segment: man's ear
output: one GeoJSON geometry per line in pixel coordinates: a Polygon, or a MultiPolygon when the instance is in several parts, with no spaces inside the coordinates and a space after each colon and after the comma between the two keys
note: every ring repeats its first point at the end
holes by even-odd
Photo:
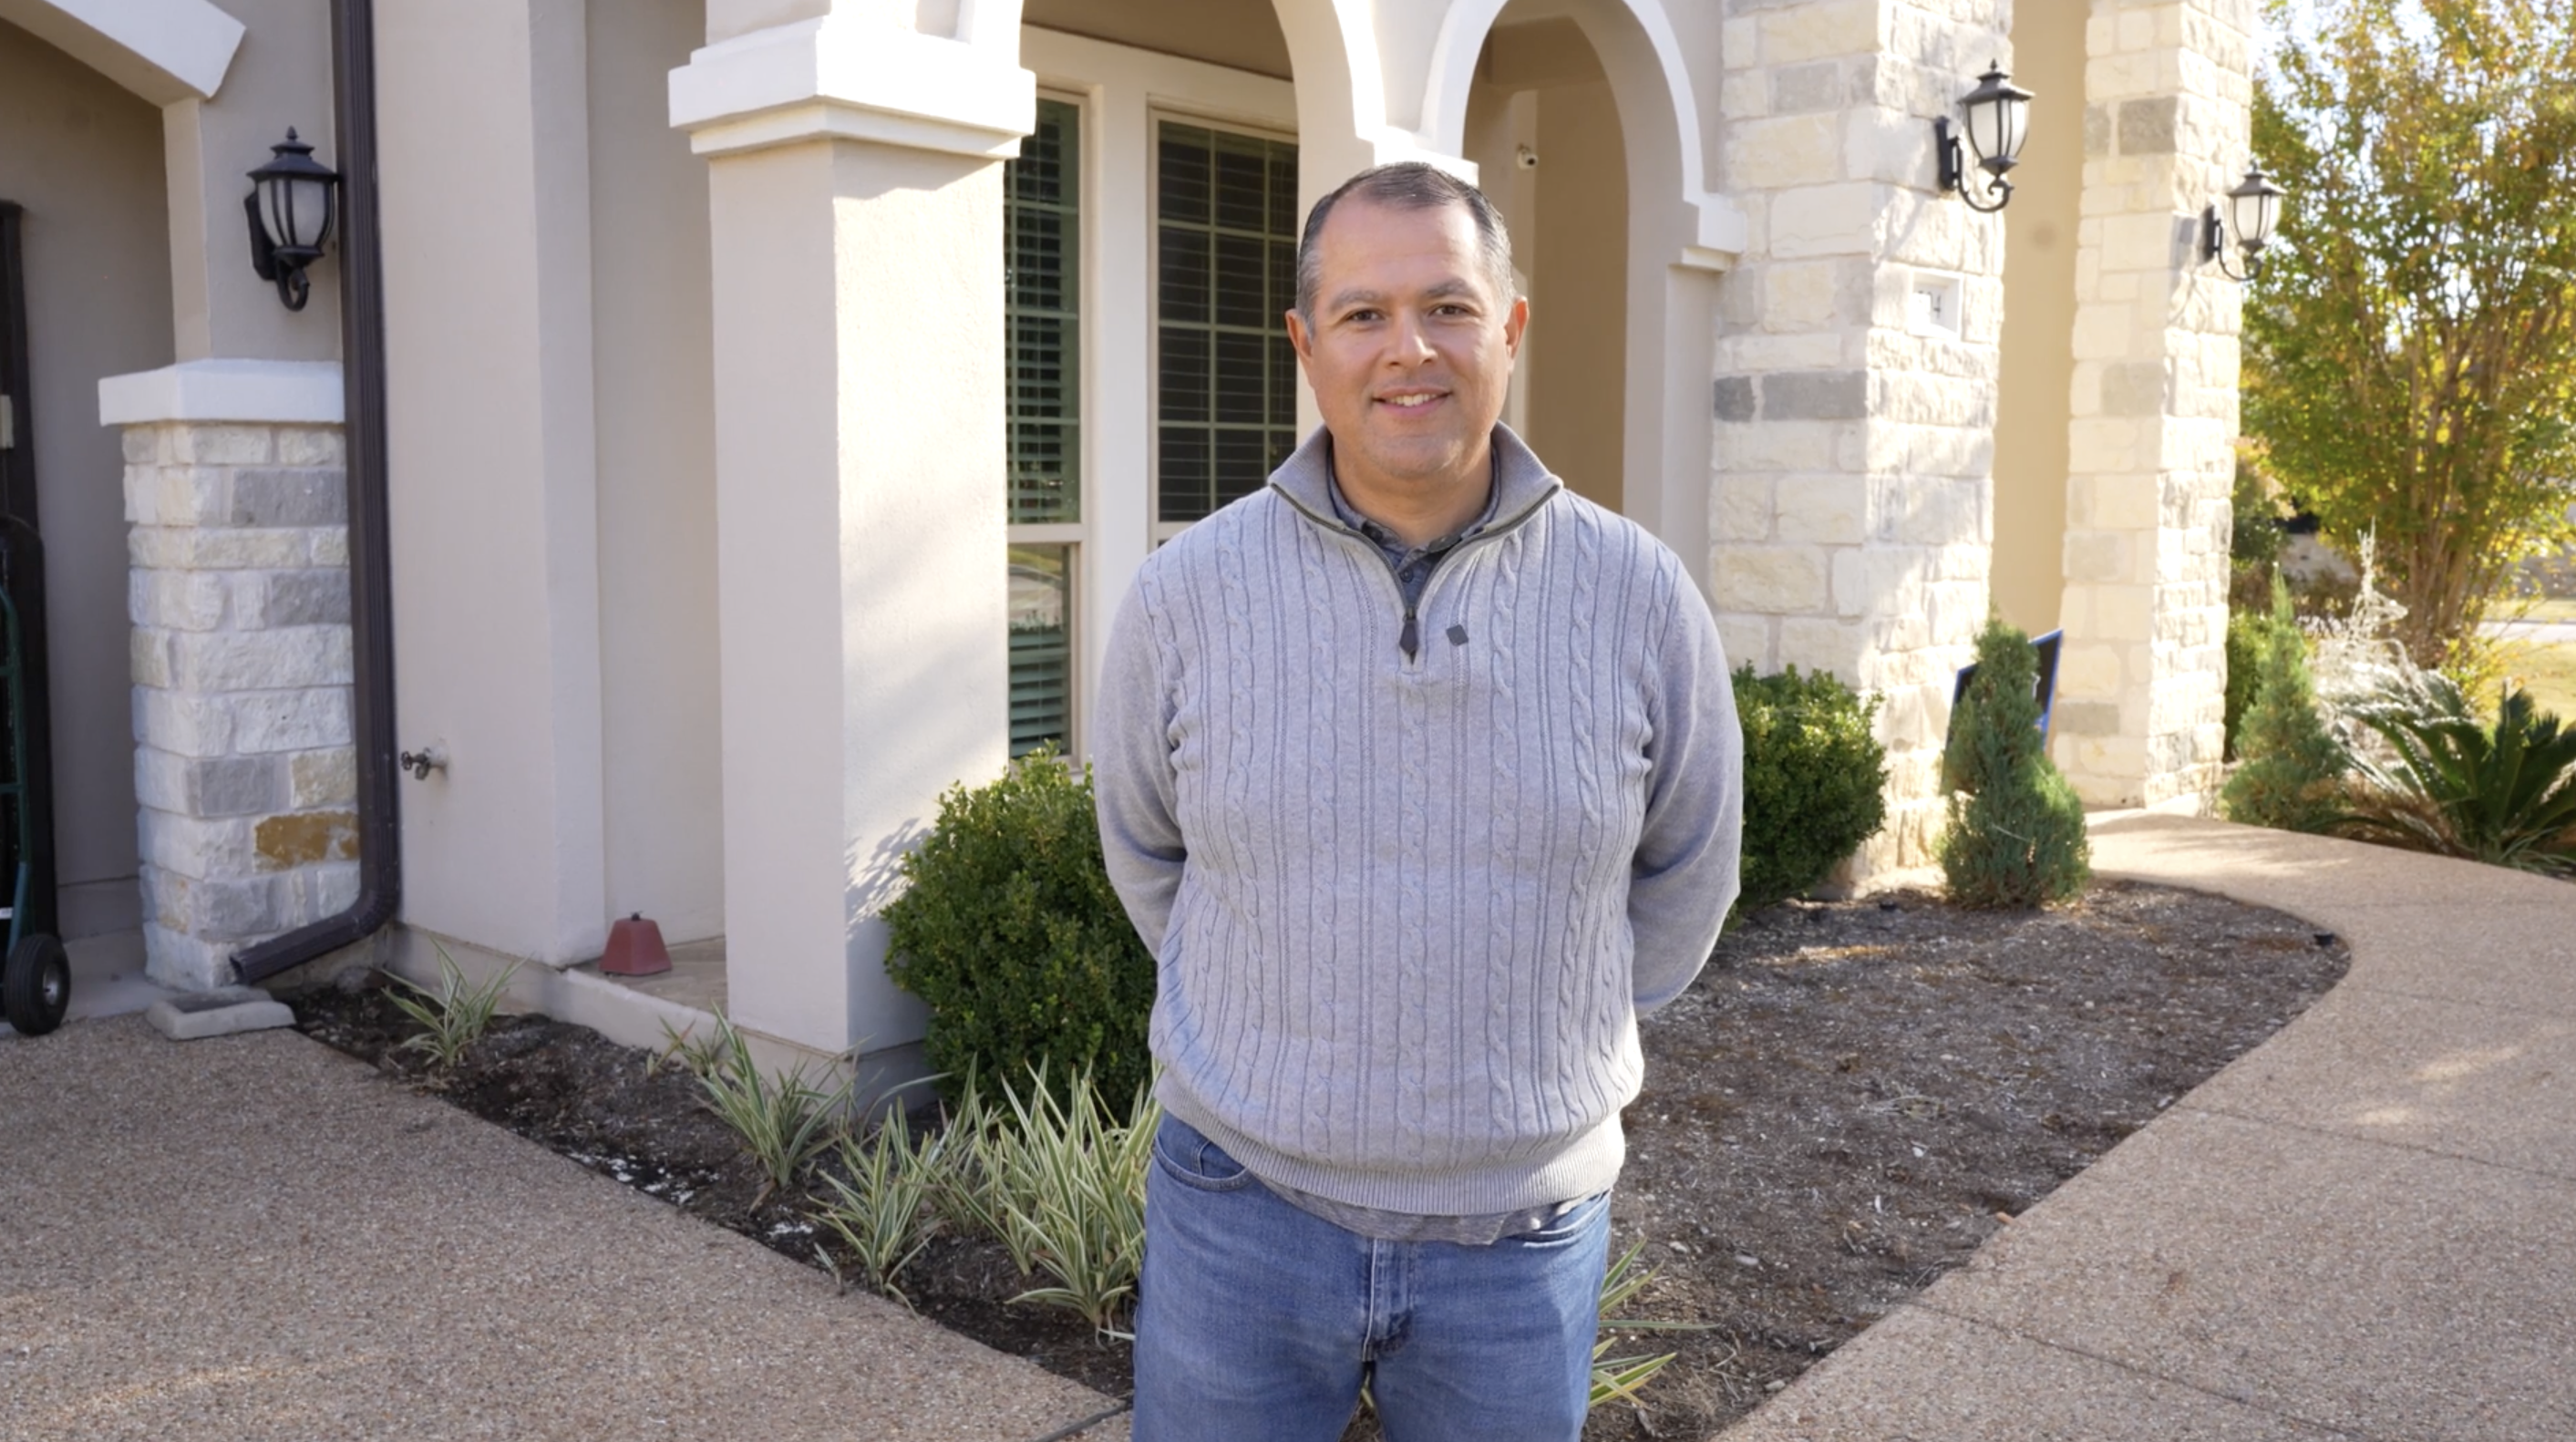
{"type": "Polygon", "coordinates": [[[1529,302],[1525,296],[1515,297],[1505,319],[1504,330],[1507,350],[1516,360],[1530,316],[1529,302]]]}
{"type": "Polygon", "coordinates": [[[1312,349],[1312,336],[1306,327],[1304,319],[1298,310],[1292,308],[1284,312],[1288,335],[1301,364],[1301,369],[1306,371],[1311,385],[1312,349]]]}

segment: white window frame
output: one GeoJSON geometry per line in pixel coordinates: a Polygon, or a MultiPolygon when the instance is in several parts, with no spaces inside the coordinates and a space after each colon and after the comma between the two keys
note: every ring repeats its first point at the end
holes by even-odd
{"type": "Polygon", "coordinates": [[[1154,522],[1157,415],[1155,126],[1163,118],[1294,141],[1298,130],[1294,88],[1286,80],[1023,24],[1020,62],[1037,76],[1042,94],[1081,105],[1081,316],[1081,523],[1009,528],[1013,543],[1074,545],[1075,713],[1068,754],[1087,755],[1088,717],[1111,617],[1150,550],[1183,528],[1154,522]]]}
{"type": "Polygon", "coordinates": [[[1065,627],[1068,638],[1067,724],[1062,754],[1072,758],[1084,755],[1089,673],[1088,614],[1083,561],[1092,526],[1094,488],[1089,430],[1093,412],[1089,334],[1093,259],[1091,255],[1092,113],[1090,98],[1080,91],[1041,86],[1037,98],[1067,104],[1076,111],[1078,144],[1075,159],[1078,262],[1076,274],[1077,430],[1080,465],[1076,503],[1080,522],[1006,523],[1006,549],[1018,546],[1061,545],[1068,547],[1065,627]]]}

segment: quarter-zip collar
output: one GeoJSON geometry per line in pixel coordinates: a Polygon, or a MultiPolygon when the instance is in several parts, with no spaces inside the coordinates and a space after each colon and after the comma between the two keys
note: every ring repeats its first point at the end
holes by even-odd
{"type": "MultiPolygon", "coordinates": [[[[1515,528],[1550,499],[1562,485],[1508,426],[1496,423],[1491,435],[1496,493],[1488,520],[1473,541],[1485,539],[1515,528]]],[[[1330,430],[1319,426],[1270,477],[1269,484],[1307,518],[1332,530],[1356,536],[1360,533],[1340,520],[1332,500],[1329,470],[1330,430]]]]}
{"type": "MultiPolygon", "coordinates": [[[[1419,609],[1442,577],[1435,571],[1417,592],[1409,591],[1383,547],[1374,539],[1342,518],[1342,508],[1336,501],[1330,463],[1330,432],[1320,426],[1272,476],[1270,484],[1307,521],[1365,548],[1385,566],[1402,617],[1396,642],[1410,670],[1420,663],[1419,609]]],[[[1444,552],[1455,554],[1512,531],[1532,517],[1552,498],[1561,485],[1509,428],[1497,423],[1492,432],[1493,481],[1485,516],[1444,552]]],[[[1453,629],[1453,642],[1462,636],[1453,629]]]]}

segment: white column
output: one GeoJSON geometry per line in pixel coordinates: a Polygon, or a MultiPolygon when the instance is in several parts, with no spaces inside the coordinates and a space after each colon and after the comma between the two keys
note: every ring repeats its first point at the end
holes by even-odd
{"type": "Polygon", "coordinates": [[[1016,24],[962,37],[911,29],[912,6],[847,3],[790,23],[728,37],[711,11],[711,44],[672,77],[673,120],[709,160],[715,302],[717,496],[728,980],[732,1012],[748,1027],[819,1048],[885,1050],[919,1038],[923,1016],[885,977],[881,908],[898,887],[897,862],[934,821],[942,789],[996,776],[1005,762],[1007,721],[1000,163],[1034,125],[1034,79],[1015,62],[1016,24]]]}
{"type": "Polygon", "coordinates": [[[2078,238],[2063,619],[2066,638],[2055,723],[2057,760],[2088,805],[2138,805],[2215,792],[2223,748],[2224,638],[2241,288],[2198,260],[2197,215],[2238,179],[2248,161],[2252,0],[2095,0],[2088,27],[2083,217],[2078,238]]]}
{"type": "Polygon", "coordinates": [[[377,0],[390,499],[398,741],[405,749],[443,748],[449,764],[426,780],[403,780],[405,921],[510,956],[558,966],[597,956],[606,937],[596,443],[592,339],[584,0],[503,0],[463,7],[443,0],[377,0]]]}

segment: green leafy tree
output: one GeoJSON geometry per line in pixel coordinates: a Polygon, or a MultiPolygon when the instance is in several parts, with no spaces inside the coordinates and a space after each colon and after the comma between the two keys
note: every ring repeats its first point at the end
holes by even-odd
{"type": "Polygon", "coordinates": [[[2375,528],[2388,589],[2408,610],[2397,637],[2425,668],[2455,659],[2516,559],[2570,535],[2568,507],[2576,498],[2576,64],[2576,0],[2310,0],[2267,0],[2267,19],[2284,31],[2296,12],[2313,17],[2310,33],[2285,40],[2255,93],[2254,148],[2290,194],[2275,249],[2246,295],[2244,421],[2271,472],[2336,538],[2350,542],[2375,528]]]}
{"type": "Polygon", "coordinates": [[[1977,670],[1953,717],[1943,770],[1950,793],[1948,824],[1938,848],[1950,898],[1962,906],[1990,909],[2027,908],[2065,900],[2080,893],[2089,880],[2089,847],[2081,801],[2047,756],[2039,730],[2036,659],[2026,633],[1992,619],[1977,643],[1977,670]]]}
{"type": "Polygon", "coordinates": [[[2219,807],[2228,820],[2280,829],[2319,833],[2332,831],[2341,813],[2340,779],[2349,765],[2346,755],[2320,719],[2306,656],[2306,642],[2293,617],[2286,585],[2275,579],[2273,616],[2259,631],[2252,704],[2242,720],[2236,745],[2241,762],[2222,790],[2219,807]]]}

